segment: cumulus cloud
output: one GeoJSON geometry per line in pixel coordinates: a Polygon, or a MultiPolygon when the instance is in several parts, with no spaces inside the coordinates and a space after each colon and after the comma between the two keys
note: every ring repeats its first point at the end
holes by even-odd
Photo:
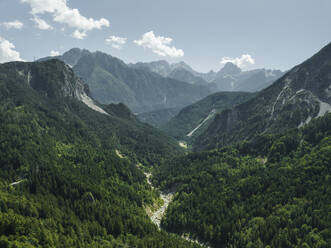
{"type": "Polygon", "coordinates": [[[248,66],[246,65],[251,65],[255,64],[255,60],[253,59],[251,55],[247,54],[243,54],[239,59],[239,57],[235,58],[227,57],[223,57],[220,63],[223,64],[225,64],[229,62],[234,64],[241,68],[248,66]]]}
{"type": "Polygon", "coordinates": [[[41,29],[42,30],[51,30],[54,28],[44,20],[38,17],[39,16],[33,16],[35,17],[30,19],[35,22],[37,28],[41,29]]]}
{"type": "Polygon", "coordinates": [[[0,38],[0,63],[3,63],[13,61],[22,61],[22,59],[20,57],[20,53],[15,50],[15,46],[12,43],[5,39],[1,37],[0,38]]]}
{"type": "Polygon", "coordinates": [[[111,36],[105,40],[106,43],[116,49],[120,49],[126,44],[127,38],[119,37],[115,36],[111,36]]]}
{"type": "Polygon", "coordinates": [[[160,56],[179,57],[183,57],[184,53],[182,49],[177,49],[176,47],[172,46],[173,47],[170,46],[173,40],[172,38],[165,37],[159,36],[155,36],[153,31],[152,31],[145,33],[140,40],[135,40],[134,43],[145,48],[148,48],[152,50],[152,51],[160,56]]]}
{"type": "Polygon", "coordinates": [[[95,29],[100,29],[104,27],[109,27],[109,22],[107,19],[103,18],[96,20],[92,18],[88,18],[80,14],[79,10],[74,8],[70,8],[67,4],[67,0],[21,0],[21,2],[30,4],[31,9],[31,13],[35,16],[40,14],[44,14],[48,13],[53,15],[53,21],[61,24],[65,24],[72,28],[76,29],[75,33],[76,37],[73,35],[75,38],[79,36],[83,38],[86,36],[86,32],[95,29]],[[76,32],[79,31],[80,35],[76,32]]]}
{"type": "Polygon", "coordinates": [[[87,36],[86,31],[82,31],[76,30],[72,33],[72,37],[76,38],[77,39],[83,39],[87,36]]]}
{"type": "Polygon", "coordinates": [[[53,56],[51,57],[55,56],[59,56],[61,54],[59,53],[61,52],[57,51],[52,50],[50,53],[50,56],[53,56]]]}
{"type": "Polygon", "coordinates": [[[3,26],[7,29],[21,29],[23,27],[23,23],[17,20],[10,22],[4,22],[0,24],[3,26]]]}

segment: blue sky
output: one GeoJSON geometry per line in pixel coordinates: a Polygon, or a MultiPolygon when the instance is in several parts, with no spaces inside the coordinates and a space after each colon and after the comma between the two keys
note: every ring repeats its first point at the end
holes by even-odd
{"type": "Polygon", "coordinates": [[[18,59],[22,59],[27,61],[50,55],[51,51],[55,54],[64,52],[73,47],[85,48],[92,51],[99,50],[120,58],[126,62],[149,61],[165,59],[171,62],[184,61],[199,71],[219,70],[222,66],[222,62],[233,61],[245,70],[255,68],[289,69],[312,55],[331,41],[331,0],[325,0],[212,0],[106,0],[0,0],[0,62],[18,59]]]}

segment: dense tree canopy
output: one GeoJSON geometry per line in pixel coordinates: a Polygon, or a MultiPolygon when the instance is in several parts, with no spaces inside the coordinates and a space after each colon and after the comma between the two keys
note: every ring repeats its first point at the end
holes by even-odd
{"type": "Polygon", "coordinates": [[[195,247],[177,236],[158,231],[156,226],[151,223],[145,211],[145,206],[152,204],[158,196],[158,192],[149,186],[143,173],[136,165],[139,162],[148,164],[159,163],[168,152],[181,153],[176,143],[157,131],[136,121],[130,112],[122,105],[104,106],[109,116],[94,111],[72,97],[65,97],[59,89],[57,95],[46,94],[48,85],[61,88],[63,82],[67,88],[73,85],[67,74],[61,75],[69,69],[64,64],[57,61],[51,61],[40,63],[13,63],[0,65],[0,247],[195,247]],[[127,158],[121,158],[115,153],[116,148],[125,154],[127,158]],[[35,77],[30,83],[26,74],[35,77]]]}
{"type": "Polygon", "coordinates": [[[331,145],[331,114],[322,118],[315,120],[303,129],[290,131],[283,135],[258,137],[251,142],[244,142],[236,147],[228,147],[218,151],[195,153],[168,161],[160,168],[154,180],[164,187],[176,185],[178,190],[173,203],[171,203],[162,224],[167,230],[179,233],[188,233],[217,247],[330,247],[331,241],[331,145]]]}
{"type": "Polygon", "coordinates": [[[70,68],[57,60],[36,63],[12,63],[0,65],[0,247],[196,247],[200,245],[185,241],[176,234],[185,234],[216,247],[306,247],[327,248],[331,246],[331,114],[312,121],[303,128],[290,130],[283,133],[254,135],[252,139],[216,150],[184,155],[175,140],[148,126],[137,121],[133,114],[123,104],[102,106],[109,115],[101,114],[92,110],[73,96],[64,92],[75,92],[77,80],[70,68]],[[147,216],[145,209],[159,200],[159,192],[148,184],[140,167],[155,166],[153,182],[162,189],[175,188],[177,192],[161,223],[164,229],[175,234],[159,231],[147,216]]]}

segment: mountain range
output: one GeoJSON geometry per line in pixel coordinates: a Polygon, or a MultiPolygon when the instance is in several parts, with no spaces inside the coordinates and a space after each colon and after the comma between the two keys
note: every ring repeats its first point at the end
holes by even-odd
{"type": "Polygon", "coordinates": [[[263,69],[258,69],[246,71],[242,71],[238,66],[230,62],[226,63],[218,72],[211,71],[207,73],[201,73],[194,70],[184,62],[170,64],[166,61],[161,60],[148,63],[139,62],[135,64],[130,64],[130,66],[134,68],[147,69],[153,72],[160,74],[161,76],[168,77],[193,84],[202,85],[208,85],[212,92],[223,91],[242,91],[255,92],[267,87],[274,81],[283,75],[285,73],[279,70],[263,69]]]}
{"type": "Polygon", "coordinates": [[[215,72],[211,71],[208,73],[200,73],[192,69],[189,65],[184,62],[175,63],[171,64],[164,60],[155,61],[148,63],[143,62],[139,62],[135,64],[129,64],[130,67],[140,69],[146,69],[152,72],[154,72],[164,77],[168,77],[193,84],[206,84],[212,81],[216,74],[215,72]]]}
{"type": "MultiPolygon", "coordinates": [[[[61,56],[56,57],[71,66],[76,74],[84,80],[89,86],[91,96],[102,104],[117,103],[121,102],[128,106],[134,113],[139,113],[168,108],[180,108],[190,104],[206,96],[211,93],[210,89],[206,86],[200,85],[193,85],[189,83],[162,76],[145,69],[136,69],[129,66],[119,59],[101,52],[96,52],[92,53],[87,50],[83,50],[76,48],[68,51],[61,56]]],[[[44,57],[41,61],[49,59],[44,57]]]]}
{"type": "MultiPolygon", "coordinates": [[[[195,102],[212,93],[220,91],[244,91],[255,92],[269,85],[275,80],[283,74],[278,70],[272,70],[260,69],[249,71],[241,71],[241,69],[232,63],[228,63],[218,72],[201,73],[194,70],[186,63],[182,62],[171,64],[165,61],[158,61],[147,63],[126,64],[121,60],[110,55],[100,52],[93,52],[83,49],[74,48],[65,53],[61,56],[53,57],[61,60],[72,67],[75,73],[80,77],[88,84],[91,96],[102,104],[117,103],[121,102],[128,106],[133,112],[138,113],[151,112],[155,114],[157,110],[170,109],[180,109],[195,102]]],[[[41,58],[40,61],[51,59],[51,57],[41,58]]],[[[146,120],[149,120],[146,113],[146,120]]]]}

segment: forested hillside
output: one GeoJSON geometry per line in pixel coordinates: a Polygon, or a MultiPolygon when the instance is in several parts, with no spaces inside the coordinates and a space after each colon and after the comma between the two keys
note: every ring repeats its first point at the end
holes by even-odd
{"type": "Polygon", "coordinates": [[[326,113],[331,111],[331,79],[330,75],[331,67],[331,43],[330,43],[313,56],[291,70],[269,87],[261,91],[254,97],[248,101],[238,105],[232,109],[224,111],[215,117],[214,121],[209,125],[208,129],[197,138],[194,146],[196,150],[206,150],[245,140],[251,140],[255,135],[263,133],[280,133],[292,128],[301,127],[308,123],[314,118],[321,117],[326,113]]]}
{"type": "Polygon", "coordinates": [[[160,128],[164,125],[177,114],[182,109],[178,108],[170,108],[172,109],[167,109],[157,110],[149,112],[142,113],[137,115],[137,118],[142,122],[147,123],[155,127],[160,128]]]}
{"type": "Polygon", "coordinates": [[[242,142],[240,145],[202,153],[195,153],[165,162],[156,175],[154,181],[164,188],[176,186],[177,190],[174,201],[170,205],[161,225],[167,230],[178,233],[190,233],[193,237],[209,243],[212,247],[331,247],[331,221],[330,217],[331,205],[331,169],[330,165],[331,157],[331,113],[324,117],[314,120],[310,124],[299,130],[294,129],[282,135],[269,135],[265,134],[257,137],[251,142],[242,142]]]}
{"type": "Polygon", "coordinates": [[[190,143],[196,137],[207,129],[209,124],[212,123],[213,119],[215,115],[227,109],[231,109],[237,105],[246,101],[254,96],[254,93],[242,92],[219,92],[210,95],[195,103],[188,106],[184,108],[175,116],[168,121],[168,122],[161,126],[162,130],[169,135],[178,139],[190,140],[190,143]]]}
{"type": "Polygon", "coordinates": [[[162,161],[165,157],[182,153],[175,142],[149,126],[139,123],[124,105],[98,106],[106,112],[101,113],[92,109],[81,101],[85,91],[83,84],[64,63],[54,60],[45,62],[35,63],[16,62],[0,65],[0,223],[0,247],[193,247],[193,245],[176,236],[158,231],[156,226],[151,223],[144,208],[152,204],[158,196],[158,192],[149,186],[143,173],[136,165],[140,162],[147,166],[162,161]],[[119,158],[117,150],[127,155],[127,159],[119,158]]]}

